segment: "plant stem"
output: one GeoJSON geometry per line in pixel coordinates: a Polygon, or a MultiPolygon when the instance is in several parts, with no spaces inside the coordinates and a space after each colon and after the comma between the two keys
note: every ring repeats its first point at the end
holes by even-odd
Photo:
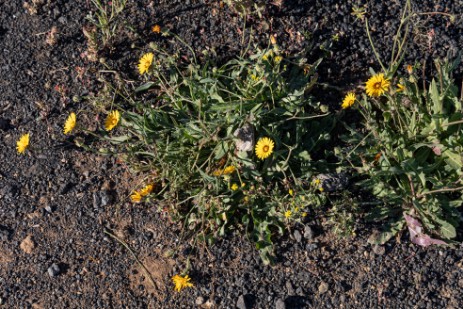
{"type": "Polygon", "coordinates": [[[369,41],[374,53],[376,58],[382,68],[383,72],[387,72],[385,67],[382,62],[376,49],[373,43],[370,32],[369,27],[368,20],[369,19],[365,18],[365,22],[366,30],[369,41]]]}

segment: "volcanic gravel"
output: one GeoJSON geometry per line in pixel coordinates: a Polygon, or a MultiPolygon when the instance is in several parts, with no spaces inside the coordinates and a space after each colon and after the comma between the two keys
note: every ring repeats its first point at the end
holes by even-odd
{"type": "MultiPolygon", "coordinates": [[[[323,220],[316,217],[290,231],[286,237],[276,240],[276,261],[273,267],[263,265],[252,243],[242,234],[235,232],[206,249],[201,244],[194,247],[180,237],[181,225],[172,222],[153,205],[131,205],[126,198],[137,179],[119,159],[86,152],[74,146],[73,138],[62,135],[62,125],[68,112],[88,108],[82,97],[96,94],[101,86],[97,79],[101,64],[88,62],[82,54],[88,47],[81,28],[87,23],[85,17],[92,8],[90,0],[69,1],[59,0],[28,1],[38,10],[34,15],[24,7],[24,0],[0,1],[0,308],[376,308],[463,308],[463,246],[422,248],[409,243],[407,232],[383,246],[370,246],[366,241],[372,229],[359,223],[356,238],[336,238],[324,227],[323,220]],[[174,293],[170,278],[184,269],[188,256],[191,264],[190,276],[196,287],[174,293]],[[31,132],[31,150],[24,155],[16,154],[15,143],[20,134],[31,132]],[[132,250],[150,273],[156,288],[123,243],[132,250]],[[52,45],[45,43],[52,26],[57,28],[56,42],[52,45]]],[[[205,50],[220,63],[235,57],[248,43],[248,37],[243,43],[243,32],[252,36],[252,44],[267,47],[270,33],[276,35],[279,46],[289,54],[296,54],[313,44],[311,51],[304,54],[311,62],[322,54],[327,55],[319,70],[320,82],[336,86],[338,90],[319,88],[315,93],[319,99],[336,109],[344,92],[356,87],[367,77],[369,67],[380,70],[369,45],[363,23],[351,15],[352,6],[366,4],[374,43],[383,58],[389,59],[403,1],[283,1],[281,7],[270,3],[260,17],[250,15],[246,21],[221,2],[184,0],[138,1],[129,0],[122,20],[136,32],[123,32],[98,56],[129,78],[136,78],[136,61],[151,41],[166,42],[149,31],[152,25],[158,24],[183,38],[199,54],[205,50]],[[339,39],[328,52],[320,50],[321,43],[338,33],[339,39]]],[[[423,12],[445,12],[456,14],[455,23],[440,15],[423,15],[404,63],[425,62],[432,72],[431,58],[448,56],[453,58],[463,47],[462,1],[425,1],[414,3],[415,10],[423,12]]],[[[95,128],[101,118],[86,119],[95,128]]],[[[461,84],[461,65],[456,72],[457,84],[461,84]]],[[[182,46],[170,46],[186,52],[182,46]]]]}

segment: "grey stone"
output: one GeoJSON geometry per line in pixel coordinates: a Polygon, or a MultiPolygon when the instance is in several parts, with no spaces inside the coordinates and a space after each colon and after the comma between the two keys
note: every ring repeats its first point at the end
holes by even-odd
{"type": "Polygon", "coordinates": [[[293,286],[291,282],[292,281],[287,280],[289,281],[286,281],[286,286],[288,295],[291,296],[295,295],[295,291],[293,286]]]}
{"type": "Polygon", "coordinates": [[[60,267],[56,264],[55,263],[53,264],[49,267],[47,271],[50,277],[54,277],[59,275],[61,271],[60,267]]]}
{"type": "Polygon", "coordinates": [[[329,286],[326,282],[322,281],[319,286],[318,289],[319,293],[322,294],[326,293],[328,291],[329,287],[329,286]]]}
{"type": "Polygon", "coordinates": [[[294,237],[297,242],[301,242],[302,238],[302,236],[300,232],[298,231],[300,230],[295,230],[293,234],[294,237]]]}
{"type": "Polygon", "coordinates": [[[244,295],[240,295],[237,301],[236,306],[239,309],[248,309],[247,305],[245,301],[244,295]]]}
{"type": "Polygon", "coordinates": [[[383,255],[385,252],[385,247],[383,246],[378,245],[374,245],[372,249],[375,254],[378,255],[383,255]]]}
{"type": "Polygon", "coordinates": [[[305,226],[304,229],[304,238],[309,241],[313,239],[313,231],[310,226],[305,226]]]}
{"type": "Polygon", "coordinates": [[[203,305],[205,301],[204,298],[205,297],[200,296],[196,298],[195,303],[198,307],[199,306],[203,305]]]}
{"type": "Polygon", "coordinates": [[[286,305],[284,301],[285,300],[283,300],[280,298],[276,300],[275,304],[275,308],[278,309],[286,309],[286,305]]]}

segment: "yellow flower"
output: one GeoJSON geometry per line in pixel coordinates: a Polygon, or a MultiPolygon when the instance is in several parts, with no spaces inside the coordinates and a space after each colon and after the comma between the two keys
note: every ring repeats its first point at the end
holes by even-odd
{"type": "Polygon", "coordinates": [[[65,122],[63,132],[65,135],[71,133],[71,132],[74,128],[76,124],[76,115],[73,111],[68,117],[65,122]]]}
{"type": "Polygon", "coordinates": [[[139,192],[141,196],[145,196],[149,194],[153,191],[154,187],[154,185],[153,184],[149,184],[147,185],[143,188],[139,192]]]}
{"type": "Polygon", "coordinates": [[[119,111],[115,110],[111,112],[110,112],[107,117],[104,124],[105,128],[107,131],[111,131],[114,127],[116,127],[120,119],[120,115],[119,111]]]}
{"type": "Polygon", "coordinates": [[[292,195],[293,197],[294,193],[293,189],[289,189],[289,191],[288,192],[291,197],[292,195]]]}
{"type": "Polygon", "coordinates": [[[188,282],[192,279],[187,275],[186,275],[183,277],[179,275],[176,275],[172,277],[172,279],[175,285],[175,289],[178,293],[179,292],[184,288],[189,287],[193,287],[193,284],[190,282],[188,282]]]}
{"type": "Polygon", "coordinates": [[[397,84],[397,88],[396,92],[403,92],[405,90],[405,86],[401,84],[397,84]]]}
{"type": "Polygon", "coordinates": [[[267,137],[263,137],[265,138],[260,138],[255,147],[256,156],[260,159],[263,160],[270,156],[272,154],[274,146],[274,142],[269,138],[267,137]]]}
{"type": "Polygon", "coordinates": [[[138,65],[139,73],[142,75],[147,72],[148,72],[153,62],[154,54],[152,53],[148,53],[144,55],[143,55],[140,60],[138,65]]]}
{"type": "Polygon", "coordinates": [[[284,214],[285,218],[290,218],[292,214],[291,210],[287,210],[284,214]]]}
{"type": "Polygon", "coordinates": [[[231,186],[231,190],[235,191],[238,190],[239,186],[235,183],[234,182],[231,186]]]}
{"type": "Polygon", "coordinates": [[[22,135],[18,141],[17,142],[17,152],[20,154],[24,153],[27,148],[28,148],[29,144],[29,133],[22,135]]]}
{"type": "Polygon", "coordinates": [[[274,59],[274,60],[276,64],[280,63],[283,59],[283,57],[281,56],[276,56],[274,59]]]}
{"type": "Polygon", "coordinates": [[[152,29],[151,29],[153,33],[159,33],[161,32],[161,28],[160,26],[156,24],[156,25],[153,26],[152,29]]]}
{"type": "Polygon", "coordinates": [[[383,73],[379,74],[377,74],[370,78],[366,83],[366,92],[368,96],[373,97],[378,97],[382,95],[387,91],[389,90],[390,85],[390,81],[386,79],[385,78],[383,73]]]}
{"type": "Polygon", "coordinates": [[[270,38],[271,44],[275,45],[276,43],[277,45],[277,41],[275,36],[274,35],[270,35],[270,38]]]}
{"type": "Polygon", "coordinates": [[[259,79],[256,75],[252,74],[250,76],[253,81],[258,81],[259,79]]]}
{"type": "Polygon", "coordinates": [[[341,107],[343,108],[341,109],[346,109],[350,107],[355,103],[356,99],[355,94],[352,92],[348,92],[346,96],[344,98],[341,107]]]}
{"type": "Polygon", "coordinates": [[[131,201],[135,203],[139,203],[141,201],[142,197],[142,196],[139,191],[134,191],[131,195],[130,197],[131,201]]]}
{"type": "Polygon", "coordinates": [[[213,173],[214,176],[220,176],[232,174],[237,169],[233,166],[229,166],[222,170],[220,168],[219,170],[215,170],[213,173]]]}

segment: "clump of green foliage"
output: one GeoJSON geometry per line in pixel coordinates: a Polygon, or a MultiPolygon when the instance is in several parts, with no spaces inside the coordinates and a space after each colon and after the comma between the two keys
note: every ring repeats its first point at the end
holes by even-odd
{"type": "MultiPolygon", "coordinates": [[[[359,129],[346,124],[351,134],[343,136],[345,141],[355,147],[347,152],[338,147],[337,152],[342,159],[357,171],[363,179],[358,185],[370,190],[377,199],[379,205],[370,212],[367,219],[386,223],[382,232],[372,235],[370,241],[374,243],[384,243],[405,227],[409,229],[412,241],[421,245],[439,244],[446,243],[432,237],[448,240],[456,238],[456,230],[461,220],[461,216],[457,208],[462,205],[463,175],[463,165],[462,156],[463,138],[461,128],[463,122],[462,99],[458,97],[458,88],[453,82],[451,73],[459,63],[458,59],[452,63],[435,60],[436,75],[429,84],[420,81],[416,72],[418,66],[409,66],[405,74],[398,74],[398,68],[406,51],[409,28],[407,15],[412,16],[410,1],[407,2],[397,36],[394,42],[394,48],[389,67],[385,66],[378,57],[378,61],[384,70],[383,94],[376,96],[368,96],[364,93],[357,106],[364,119],[363,128],[359,129]]],[[[367,89],[375,86],[367,83],[367,89]]],[[[366,18],[367,32],[369,22],[366,18]]],[[[372,75],[377,76],[372,70],[372,75]]]]}
{"type": "Polygon", "coordinates": [[[321,58],[310,65],[302,57],[296,62],[282,56],[276,46],[263,50],[256,49],[251,56],[241,56],[220,66],[209,63],[200,66],[192,53],[191,61],[186,61],[179,52],[172,54],[151,43],[151,51],[140,59],[144,82],[133,92],[127,89],[124,95],[130,105],[124,113],[119,131],[124,133],[110,139],[117,147],[117,152],[125,154],[126,160],[139,170],[154,173],[159,190],[150,198],[157,201],[160,209],[169,209],[171,216],[184,222],[185,231],[209,242],[233,229],[245,230],[255,242],[264,262],[270,264],[273,251],[272,235],[284,233],[284,227],[291,222],[304,220],[309,206],[322,205],[324,197],[312,183],[314,172],[323,161],[314,162],[310,154],[328,139],[333,122],[326,108],[315,101],[309,93],[316,83],[316,70],[321,58]],[[274,148],[267,152],[268,157],[259,159],[255,152],[256,142],[265,137],[274,143],[274,148]]]}

